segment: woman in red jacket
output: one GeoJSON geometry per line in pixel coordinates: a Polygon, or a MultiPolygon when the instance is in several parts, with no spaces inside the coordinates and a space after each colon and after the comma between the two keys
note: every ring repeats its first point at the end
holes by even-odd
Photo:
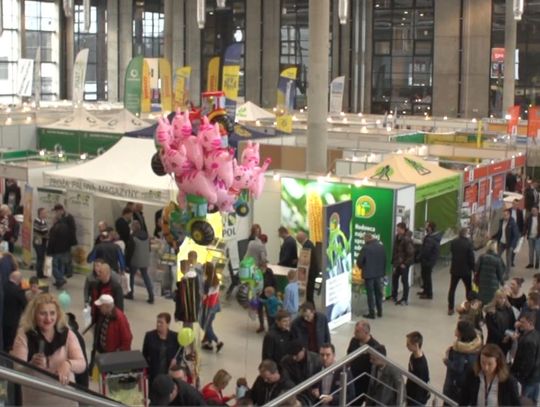
{"type": "Polygon", "coordinates": [[[213,342],[216,342],[216,352],[219,352],[223,346],[223,342],[219,340],[214,330],[213,324],[216,314],[221,311],[219,296],[220,279],[213,263],[207,262],[204,269],[204,274],[205,278],[204,283],[203,310],[202,324],[205,334],[203,339],[201,348],[207,350],[213,350],[213,342]]]}
{"type": "Polygon", "coordinates": [[[205,401],[213,405],[226,405],[228,401],[229,401],[235,397],[234,395],[227,397],[223,396],[222,392],[228,385],[231,379],[231,375],[223,369],[219,369],[215,375],[212,382],[203,387],[202,391],[202,395],[205,401]]]}

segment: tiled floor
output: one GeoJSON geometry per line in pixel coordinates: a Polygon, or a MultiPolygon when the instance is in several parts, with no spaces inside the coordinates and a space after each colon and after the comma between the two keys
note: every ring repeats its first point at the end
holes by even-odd
{"type": "MultiPolygon", "coordinates": [[[[405,335],[412,330],[419,330],[424,336],[424,350],[428,359],[431,375],[431,384],[441,390],[444,381],[445,369],[442,360],[445,350],[453,342],[453,334],[456,322],[456,316],[447,316],[447,292],[449,280],[448,266],[439,266],[434,274],[434,291],[435,297],[434,301],[419,300],[416,295],[418,287],[411,288],[410,305],[405,307],[384,303],[384,318],[372,321],[372,333],[377,340],[386,345],[389,357],[406,368],[409,356],[405,346],[405,335]]],[[[234,378],[245,376],[250,384],[255,379],[260,358],[263,335],[255,333],[258,323],[250,319],[247,313],[233,300],[229,302],[222,300],[222,312],[216,317],[215,328],[216,332],[225,345],[219,354],[203,351],[201,372],[203,384],[210,381],[217,369],[224,368],[230,372],[234,378]]],[[[136,287],[135,301],[126,301],[126,310],[134,336],[133,349],[141,349],[145,331],[154,329],[156,314],[165,311],[173,313],[174,305],[172,301],[157,297],[155,305],[146,304],[146,292],[144,287],[136,287]]],[[[72,311],[82,322],[82,289],[85,277],[78,275],[68,281],[66,288],[72,298],[72,311]]],[[[354,327],[354,322],[350,322],[332,332],[332,338],[336,347],[338,358],[344,356],[354,327]]],[[[522,276],[529,280],[534,272],[525,269],[527,249],[525,247],[516,261],[517,265],[512,274],[522,276]]],[[[456,305],[464,299],[464,289],[460,285],[456,297],[456,305]]],[[[89,349],[93,340],[89,332],[85,338],[89,349]]],[[[228,391],[233,391],[233,382],[231,382],[228,391]]],[[[530,281],[526,281],[526,290],[530,285],[530,281]]],[[[179,326],[173,323],[173,328],[179,326]]]]}

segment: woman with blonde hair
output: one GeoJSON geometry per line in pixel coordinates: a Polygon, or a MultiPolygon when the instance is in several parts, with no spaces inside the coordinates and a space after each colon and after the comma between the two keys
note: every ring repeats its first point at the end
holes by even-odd
{"type": "Polygon", "coordinates": [[[459,404],[461,406],[516,406],[521,405],[518,391],[518,387],[516,379],[510,375],[509,369],[506,363],[504,355],[500,348],[494,344],[487,344],[480,350],[480,356],[475,363],[473,368],[466,377],[465,382],[468,385],[464,387],[459,404]]]}
{"type": "Polygon", "coordinates": [[[479,299],[483,304],[487,304],[491,302],[495,293],[504,283],[503,278],[505,267],[503,261],[497,253],[497,242],[492,240],[487,243],[487,250],[484,254],[480,256],[476,264],[475,281],[478,287],[478,295],[479,299]]]}
{"type": "MultiPolygon", "coordinates": [[[[43,293],[36,296],[27,306],[22,316],[11,354],[20,359],[58,376],[59,382],[64,385],[74,381],[76,373],[82,373],[87,367],[81,347],[74,333],[68,328],[64,314],[56,297],[48,293],[43,293]]],[[[48,405],[53,406],[66,405],[65,399],[36,390],[28,388],[23,388],[23,405],[48,405]]]]}
{"type": "Polygon", "coordinates": [[[506,332],[514,329],[514,325],[516,321],[512,307],[508,301],[506,293],[504,289],[498,289],[495,294],[493,301],[485,307],[485,321],[487,329],[487,339],[486,343],[491,343],[499,346],[505,355],[507,354],[510,349],[512,344],[512,340],[510,336],[506,335],[506,332]]]}
{"type": "Polygon", "coordinates": [[[223,369],[219,369],[214,376],[213,381],[202,388],[202,393],[204,400],[210,404],[215,405],[226,405],[228,401],[229,401],[235,397],[234,395],[227,397],[223,396],[222,392],[228,385],[232,377],[227,371],[223,369]]]}

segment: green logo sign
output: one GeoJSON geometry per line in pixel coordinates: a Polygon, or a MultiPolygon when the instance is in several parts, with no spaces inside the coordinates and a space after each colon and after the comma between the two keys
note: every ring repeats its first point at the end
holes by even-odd
{"type": "Polygon", "coordinates": [[[431,173],[431,170],[430,170],[425,167],[420,163],[416,161],[406,157],[404,157],[405,162],[411,167],[420,175],[426,175],[431,173]]]}
{"type": "Polygon", "coordinates": [[[355,206],[355,217],[367,219],[372,217],[376,212],[376,203],[370,196],[364,195],[359,197],[356,201],[355,206]]]}
{"type": "Polygon", "coordinates": [[[391,176],[394,172],[390,165],[385,165],[385,166],[378,168],[373,176],[371,176],[372,179],[385,180],[389,181],[391,176]]]}

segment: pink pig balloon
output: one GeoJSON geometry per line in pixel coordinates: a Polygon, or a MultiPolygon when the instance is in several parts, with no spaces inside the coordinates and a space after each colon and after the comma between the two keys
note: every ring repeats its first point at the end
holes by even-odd
{"type": "Polygon", "coordinates": [[[161,156],[164,167],[167,173],[171,173],[178,174],[182,172],[185,166],[187,161],[186,154],[186,150],[184,146],[181,146],[179,150],[175,150],[171,149],[164,151],[161,156]]]}
{"type": "Polygon", "coordinates": [[[203,124],[201,124],[198,135],[199,141],[203,148],[206,153],[213,151],[221,147],[221,136],[219,130],[219,125],[211,125],[205,115],[203,118],[203,124]]]}
{"type": "Polygon", "coordinates": [[[242,152],[241,159],[242,165],[252,168],[259,165],[260,161],[259,144],[248,141],[247,145],[242,152]]]}
{"type": "Polygon", "coordinates": [[[260,197],[263,189],[265,180],[264,178],[264,174],[268,168],[271,162],[271,158],[267,158],[264,163],[262,167],[258,167],[253,168],[252,173],[253,175],[249,189],[252,197],[256,199],[260,197]]]}
{"type": "Polygon", "coordinates": [[[234,176],[233,183],[231,187],[231,192],[232,192],[238,195],[243,189],[248,189],[252,182],[252,176],[253,178],[252,170],[242,165],[238,165],[236,159],[234,159],[233,162],[234,176]]]}
{"type": "Polygon", "coordinates": [[[155,137],[155,141],[161,146],[168,149],[173,140],[173,135],[172,128],[167,119],[161,116],[158,120],[158,125],[156,129],[155,137]]]}
{"type": "Polygon", "coordinates": [[[230,149],[221,149],[221,148],[210,152],[205,155],[205,170],[210,179],[220,178],[227,188],[230,188],[233,182],[234,175],[233,170],[233,164],[234,150],[230,149]]]}
{"type": "Polygon", "coordinates": [[[186,169],[176,176],[176,180],[179,190],[186,194],[191,194],[203,197],[207,200],[209,204],[215,204],[217,200],[217,195],[213,184],[206,176],[204,172],[196,169],[186,169]]]}
{"type": "Polygon", "coordinates": [[[216,205],[218,210],[223,213],[228,213],[234,211],[234,204],[237,200],[237,196],[230,192],[228,188],[223,181],[224,180],[217,179],[214,183],[216,189],[217,199],[216,205]]]}

